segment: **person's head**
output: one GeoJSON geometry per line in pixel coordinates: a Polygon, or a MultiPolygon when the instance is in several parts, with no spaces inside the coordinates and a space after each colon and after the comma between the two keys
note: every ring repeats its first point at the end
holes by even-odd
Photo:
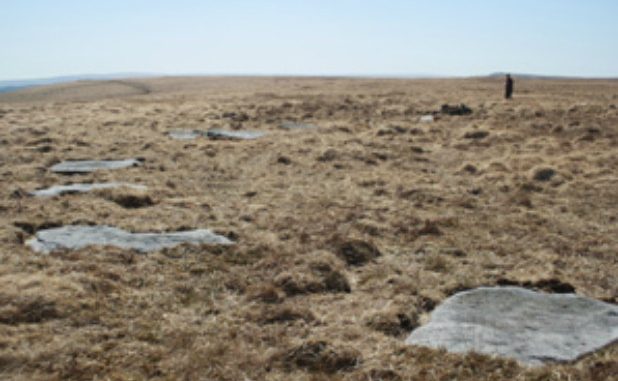
{"type": "Polygon", "coordinates": [[[510,74],[506,74],[506,78],[509,79],[511,78],[511,75],[510,74]]]}

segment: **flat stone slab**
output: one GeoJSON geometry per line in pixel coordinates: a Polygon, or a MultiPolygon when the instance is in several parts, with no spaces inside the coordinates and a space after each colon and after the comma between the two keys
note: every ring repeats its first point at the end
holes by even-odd
{"type": "Polygon", "coordinates": [[[213,139],[220,139],[243,140],[252,140],[260,138],[267,134],[264,132],[258,131],[236,130],[211,129],[206,132],[206,136],[213,139]]]}
{"type": "Polygon", "coordinates": [[[52,197],[66,194],[83,193],[95,190],[125,187],[138,190],[146,190],[145,186],[131,184],[110,182],[112,183],[81,183],[65,185],[58,185],[43,189],[33,191],[28,194],[37,197],[52,197]]]}
{"type": "Polygon", "coordinates": [[[434,122],[434,116],[432,115],[424,115],[420,117],[419,121],[423,123],[429,123],[434,122]]]}
{"type": "Polygon", "coordinates": [[[440,348],[453,352],[462,353],[471,351],[515,359],[524,364],[536,366],[549,362],[570,362],[618,341],[618,306],[573,294],[545,294],[518,287],[505,287],[489,288],[485,287],[459,293],[449,298],[432,312],[429,323],[413,331],[406,341],[407,344],[440,348]]]}
{"type": "Polygon", "coordinates": [[[281,123],[280,127],[281,129],[290,130],[300,130],[313,129],[317,129],[317,126],[310,124],[301,123],[293,122],[286,121],[286,122],[281,123]]]}
{"type": "Polygon", "coordinates": [[[25,243],[36,252],[48,253],[60,249],[68,249],[75,250],[90,246],[113,246],[125,249],[131,249],[143,252],[150,252],[172,247],[185,243],[196,244],[211,244],[230,245],[235,243],[223,236],[214,233],[206,229],[167,233],[133,233],[109,226],[88,226],[74,225],[38,231],[34,237],[25,243]]]}
{"type": "Polygon", "coordinates": [[[141,161],[136,159],[129,159],[125,160],[108,160],[98,161],[94,160],[78,161],[65,161],[57,164],[51,167],[51,171],[58,173],[65,173],[69,174],[76,173],[87,173],[99,170],[108,170],[125,168],[140,165],[141,161]]]}
{"type": "Polygon", "coordinates": [[[204,133],[200,131],[194,130],[174,130],[168,132],[168,136],[174,139],[179,140],[192,140],[204,135],[204,133]]]}

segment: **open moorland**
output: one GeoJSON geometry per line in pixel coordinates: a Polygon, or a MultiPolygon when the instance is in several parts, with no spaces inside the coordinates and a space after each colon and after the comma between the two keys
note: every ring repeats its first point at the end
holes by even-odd
{"type": "Polygon", "coordinates": [[[618,80],[515,80],[515,99],[503,101],[502,78],[411,80],[323,78],[165,78],[74,83],[29,89],[0,95],[0,380],[17,380],[612,380],[618,373],[618,346],[613,345],[573,363],[527,368],[514,361],[475,354],[462,355],[404,344],[407,334],[428,320],[431,311],[451,294],[479,286],[512,284],[551,293],[573,288],[577,294],[618,304],[618,80]],[[37,254],[24,244],[39,230],[66,225],[107,225],[133,232],[165,232],[208,228],[236,242],[233,246],[183,245],[145,254],[113,247],[94,247],[37,254]],[[69,176],[48,170],[63,160],[140,158],[141,166],[69,176]],[[114,181],[148,187],[108,189],[53,197],[32,197],[28,192],[55,185],[114,181]],[[213,129],[264,131],[268,134],[255,140],[172,139],[169,131],[213,129]],[[470,115],[440,114],[442,104],[463,104],[473,109],[470,115]],[[318,128],[281,129],[282,122],[306,123],[318,128]],[[431,113],[434,121],[420,121],[431,113]]]}

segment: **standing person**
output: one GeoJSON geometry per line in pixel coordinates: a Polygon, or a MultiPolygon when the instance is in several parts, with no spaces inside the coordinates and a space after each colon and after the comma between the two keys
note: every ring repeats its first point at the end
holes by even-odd
{"type": "Polygon", "coordinates": [[[505,90],[505,97],[506,99],[510,99],[512,98],[513,90],[513,80],[509,74],[506,75],[505,90]]]}

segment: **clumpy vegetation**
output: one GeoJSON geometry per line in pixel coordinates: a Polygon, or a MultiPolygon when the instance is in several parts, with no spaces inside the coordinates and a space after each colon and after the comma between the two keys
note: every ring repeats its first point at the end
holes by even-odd
{"type": "Polygon", "coordinates": [[[337,246],[337,254],[349,265],[356,266],[363,265],[372,260],[377,258],[382,255],[375,246],[366,242],[358,240],[348,241],[340,242],[337,246]]]}
{"type": "Polygon", "coordinates": [[[168,78],[134,81],[84,82],[0,95],[0,378],[8,380],[456,380],[610,380],[618,373],[618,348],[614,345],[574,363],[527,369],[512,361],[473,354],[461,355],[403,344],[410,331],[427,321],[430,312],[450,294],[482,285],[516,285],[551,292],[573,292],[617,304],[618,195],[616,191],[618,128],[617,81],[520,81],[514,101],[503,101],[501,80],[395,80],[204,78],[168,78]],[[146,255],[107,246],[36,255],[23,244],[39,230],[69,224],[114,226],[131,231],[177,231],[207,227],[238,242],[232,247],[182,245],[146,255]],[[48,171],[55,162],[79,159],[120,159],[132,157],[144,158],[142,166],[70,176],[48,171]],[[41,199],[27,196],[32,189],[71,183],[120,182],[146,185],[148,190],[115,189],[41,199]],[[269,134],[251,141],[211,140],[201,135],[192,140],[172,140],[166,133],[177,129],[204,130],[213,128],[258,130],[269,134]],[[280,129],[287,122],[315,125],[314,129],[280,129]],[[420,122],[422,115],[435,115],[432,122],[420,122]]]}
{"type": "Polygon", "coordinates": [[[103,197],[108,200],[113,202],[122,207],[126,209],[134,209],[148,207],[154,205],[155,203],[150,195],[137,192],[129,192],[121,190],[110,190],[101,192],[103,197]]]}

